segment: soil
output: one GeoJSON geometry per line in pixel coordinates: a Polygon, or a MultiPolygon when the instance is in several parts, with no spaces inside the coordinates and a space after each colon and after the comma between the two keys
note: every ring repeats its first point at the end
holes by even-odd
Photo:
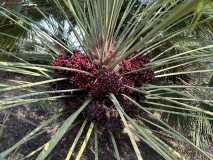
{"type": "MultiPolygon", "coordinates": [[[[0,145],[0,152],[4,151],[13,145],[34,129],[37,128],[36,127],[14,116],[10,116],[5,124],[3,133],[1,138],[0,145]]],[[[40,135],[28,141],[19,147],[15,155],[11,154],[8,158],[8,160],[15,160],[19,159],[24,155],[26,155],[35,150],[47,142],[54,134],[56,130],[52,129],[47,132],[40,135]]],[[[55,148],[50,154],[47,159],[58,160],[65,159],[68,152],[81,126],[77,126],[67,133],[65,135],[55,148]]],[[[116,159],[112,144],[108,132],[104,131],[104,132],[98,135],[98,140],[99,158],[102,160],[111,160],[116,159]]],[[[116,140],[121,159],[126,160],[132,160],[137,159],[127,134],[120,134],[122,135],[118,138],[116,140]]],[[[23,107],[22,109],[13,110],[13,113],[24,114],[25,118],[29,119],[33,122],[39,124],[46,120],[50,116],[42,116],[37,114],[31,110],[26,111],[23,107]]],[[[159,159],[159,160],[163,159],[151,148],[142,142],[137,142],[140,149],[142,155],[145,160],[154,160],[159,159]]],[[[81,159],[86,160],[94,159],[94,146],[93,139],[94,135],[92,134],[90,139],[85,150],[81,159]]],[[[85,136],[86,132],[82,132],[85,133],[81,137],[72,155],[72,160],[77,155],[85,136]]],[[[33,160],[37,158],[38,153],[33,156],[29,158],[24,159],[33,160]]],[[[4,113],[0,113],[0,122],[2,125],[2,120],[5,115],[4,113]]],[[[87,126],[85,130],[89,127],[87,126]]]]}
{"type": "MultiPolygon", "coordinates": [[[[18,117],[10,115],[4,126],[4,128],[0,143],[0,152],[4,151],[9,148],[24,137],[24,136],[37,127],[24,121],[19,118],[23,117],[38,125],[48,119],[51,115],[46,115],[40,114],[40,115],[33,111],[32,107],[28,106],[21,106],[16,109],[11,110],[11,112],[15,113],[21,117],[18,117]]],[[[35,150],[44,144],[49,141],[56,131],[57,126],[55,129],[50,129],[51,125],[49,125],[44,129],[48,129],[48,132],[40,135],[28,141],[19,147],[14,157],[11,153],[7,160],[13,160],[20,159],[24,155],[26,155],[35,150]]],[[[48,158],[52,160],[58,160],[65,159],[68,152],[80,128],[80,124],[66,134],[51,153],[48,158]]],[[[116,159],[111,140],[107,131],[104,131],[98,135],[98,140],[99,158],[102,160],[111,160],[116,159]]],[[[120,155],[123,160],[133,160],[137,158],[133,149],[130,141],[127,134],[125,133],[120,135],[120,137],[116,139],[117,144],[120,155]]],[[[154,160],[158,159],[159,160],[163,159],[149,146],[142,142],[137,142],[144,160],[154,160]]],[[[94,135],[92,134],[87,146],[81,159],[86,160],[94,159],[94,146],[93,139],[94,135]]],[[[86,132],[82,132],[85,133],[81,137],[74,151],[76,151],[72,155],[72,160],[77,155],[85,136],[86,132]]],[[[8,115],[0,111],[0,124],[4,123],[3,122],[3,118],[8,115]]],[[[38,153],[33,156],[29,158],[24,158],[26,159],[33,160],[37,158],[38,153]]],[[[88,126],[84,129],[87,130],[88,126]]]]}

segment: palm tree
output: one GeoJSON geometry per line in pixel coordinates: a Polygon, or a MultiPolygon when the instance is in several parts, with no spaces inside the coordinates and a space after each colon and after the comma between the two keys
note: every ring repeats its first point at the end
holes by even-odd
{"type": "MultiPolygon", "coordinates": [[[[194,143],[189,140],[190,129],[185,130],[185,135],[177,131],[179,124],[174,128],[167,113],[178,116],[179,122],[184,122],[188,119],[210,123],[212,119],[212,99],[206,99],[195,91],[210,91],[212,87],[188,83],[170,85],[163,77],[182,75],[193,75],[199,73],[207,73],[212,72],[212,68],[195,69],[188,65],[211,62],[212,54],[208,51],[213,47],[212,43],[198,43],[197,37],[190,41],[200,44],[188,47],[174,46],[174,38],[182,39],[194,35],[192,30],[195,24],[179,25],[188,22],[186,20],[198,6],[198,13],[194,18],[194,22],[198,27],[205,23],[211,23],[212,16],[204,16],[200,19],[200,6],[205,6],[208,1],[194,0],[175,0],[167,1],[161,0],[145,1],[131,1],[127,2],[123,0],[106,0],[102,1],[98,0],[78,1],[63,0],[64,3],[54,0],[55,4],[67,23],[75,38],[71,40],[70,32],[64,29],[58,22],[57,26],[40,8],[35,8],[53,28],[57,31],[57,35],[52,35],[51,31],[24,15],[0,6],[0,13],[35,37],[53,58],[51,65],[32,64],[18,57],[19,62],[10,62],[4,61],[0,62],[3,71],[8,72],[10,71],[46,78],[38,82],[26,82],[22,85],[16,86],[6,86],[0,90],[2,92],[34,86],[49,84],[49,90],[42,91],[38,89],[33,93],[29,93],[19,96],[2,99],[0,111],[25,104],[46,100],[56,101],[61,100],[65,103],[62,112],[56,112],[54,116],[39,126],[10,148],[0,154],[5,157],[51,122],[63,116],[60,127],[50,141],[36,151],[42,150],[36,159],[42,160],[46,158],[68,130],[72,128],[72,124],[79,123],[75,120],[78,118],[83,121],[81,128],[67,155],[69,160],[86,123],[90,124],[86,137],[76,159],[80,159],[92,132],[95,134],[95,159],[98,159],[98,129],[100,125],[108,131],[116,154],[116,158],[120,160],[119,151],[115,139],[116,131],[125,128],[138,159],[142,159],[140,151],[133,137],[132,132],[142,141],[146,143],[166,159],[181,159],[185,158],[161,139],[157,131],[159,130],[165,134],[192,147],[203,156],[209,159],[213,158],[210,154],[203,150],[199,144],[194,143]],[[64,9],[65,5],[73,17],[72,22],[64,9]],[[24,99],[32,96],[38,96],[38,98],[24,99]],[[30,26],[31,30],[24,26],[30,26]],[[180,67],[185,69],[179,71],[180,67]]],[[[208,134],[213,129],[208,126],[208,134]]],[[[195,126],[190,124],[187,126],[195,126]]]]}

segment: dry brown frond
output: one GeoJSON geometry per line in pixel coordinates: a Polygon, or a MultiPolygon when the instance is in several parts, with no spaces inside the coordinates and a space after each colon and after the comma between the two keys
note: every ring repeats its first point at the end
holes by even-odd
{"type": "MultiPolygon", "coordinates": [[[[107,40],[106,45],[106,50],[105,48],[104,53],[102,59],[102,65],[101,62],[101,57],[100,59],[97,55],[102,53],[103,49],[103,46],[104,38],[103,34],[99,34],[98,39],[97,37],[96,47],[99,53],[98,54],[96,50],[94,46],[93,48],[95,49],[92,50],[92,54],[95,59],[94,58],[94,63],[95,63],[102,66],[100,67],[105,70],[107,67],[118,59],[120,55],[120,52],[117,56],[113,57],[110,61],[110,58],[114,53],[115,52],[117,47],[116,45],[116,41],[112,38],[111,40],[107,40]]],[[[114,72],[116,69],[113,70],[113,71],[114,72]]],[[[116,66],[115,68],[117,68],[116,66]]]]}

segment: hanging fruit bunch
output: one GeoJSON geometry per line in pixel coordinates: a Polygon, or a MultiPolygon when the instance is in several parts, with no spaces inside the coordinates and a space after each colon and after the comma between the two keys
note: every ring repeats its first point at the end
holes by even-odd
{"type": "MultiPolygon", "coordinates": [[[[118,112],[111,101],[107,97],[109,93],[113,93],[119,101],[121,106],[124,110],[129,116],[134,118],[141,112],[136,105],[131,102],[120,94],[125,94],[135,100],[143,101],[146,99],[144,94],[125,88],[125,85],[132,87],[136,87],[141,86],[146,83],[151,83],[154,79],[154,74],[153,70],[149,68],[145,69],[145,64],[151,62],[144,56],[140,56],[140,55],[133,59],[128,58],[123,60],[119,66],[120,69],[112,71],[100,69],[99,64],[91,62],[87,55],[82,54],[79,50],[73,50],[73,55],[67,56],[61,54],[50,64],[54,66],[66,67],[80,70],[88,72],[92,74],[93,76],[81,72],[77,72],[65,70],[56,69],[55,71],[58,77],[67,77],[68,80],[57,82],[52,83],[50,86],[50,90],[62,90],[76,88],[82,89],[82,91],[76,93],[74,97],[68,98],[64,98],[65,107],[64,109],[64,113],[69,115],[73,113],[80,108],[85,101],[88,97],[92,96],[93,98],[92,102],[90,102],[82,112],[81,116],[88,118],[91,120],[95,120],[101,124],[104,127],[113,131],[118,130],[121,126],[119,113],[118,112]]],[[[71,93],[60,93],[69,95],[73,93],[71,93]]],[[[137,51],[132,55],[137,55],[138,53],[137,51]]]]}

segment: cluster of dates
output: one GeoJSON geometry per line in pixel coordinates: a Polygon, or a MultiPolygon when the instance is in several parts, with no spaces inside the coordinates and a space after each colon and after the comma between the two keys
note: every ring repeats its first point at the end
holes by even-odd
{"type": "MultiPolygon", "coordinates": [[[[56,59],[50,64],[54,66],[66,67],[84,71],[91,73],[93,76],[89,75],[85,73],[72,71],[67,70],[57,69],[55,71],[59,77],[67,77],[70,79],[67,81],[61,81],[52,83],[50,87],[51,90],[61,90],[73,88],[77,88],[84,89],[83,91],[75,93],[76,97],[68,98],[64,98],[65,106],[64,112],[69,115],[79,109],[89,96],[93,96],[94,98],[86,107],[82,112],[81,116],[86,117],[90,119],[94,119],[105,127],[113,131],[117,130],[121,127],[119,114],[113,104],[106,95],[109,93],[113,93],[115,95],[124,111],[130,116],[132,117],[136,116],[140,113],[138,107],[131,102],[127,99],[120,95],[120,93],[126,94],[130,97],[135,100],[145,100],[145,96],[142,94],[129,89],[124,87],[126,85],[132,87],[141,86],[145,83],[151,83],[154,79],[154,74],[152,69],[146,69],[144,65],[150,62],[143,56],[138,56],[130,61],[129,62],[129,58],[122,61],[120,70],[116,72],[111,72],[107,70],[103,72],[99,72],[98,64],[92,63],[88,57],[84,55],[78,50],[73,50],[73,56],[67,56],[60,54],[57,59],[56,59]],[[137,72],[133,72],[132,71],[138,70],[137,72]],[[128,72],[132,73],[128,74],[128,72]]],[[[135,52],[134,55],[138,55],[138,52],[135,52]]],[[[63,94],[72,94],[70,93],[60,93],[63,94]]]]}

